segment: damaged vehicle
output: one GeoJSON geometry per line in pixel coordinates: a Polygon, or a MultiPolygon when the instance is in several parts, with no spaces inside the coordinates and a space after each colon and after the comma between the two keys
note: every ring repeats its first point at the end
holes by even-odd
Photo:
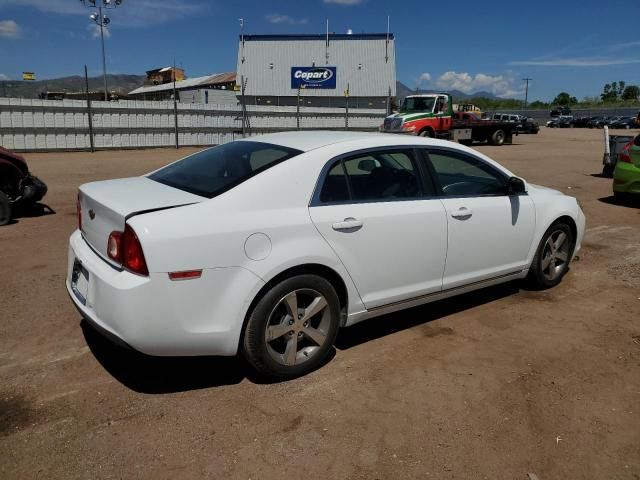
{"type": "Polygon", "coordinates": [[[5,225],[11,221],[13,215],[17,209],[27,207],[40,201],[45,195],[47,191],[47,187],[45,183],[30,173],[26,161],[24,157],[2,147],[0,147],[0,225],[5,225]]]}

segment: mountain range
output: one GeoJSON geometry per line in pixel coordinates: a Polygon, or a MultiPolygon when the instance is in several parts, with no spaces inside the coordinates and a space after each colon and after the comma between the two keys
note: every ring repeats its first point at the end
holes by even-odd
{"type": "MultiPolygon", "coordinates": [[[[85,78],[79,75],[35,81],[24,81],[6,80],[0,81],[0,96],[8,96],[20,98],[37,98],[40,93],[48,91],[53,92],[80,92],[85,90],[85,78]]],[[[123,74],[107,74],[108,90],[125,94],[142,85],[146,79],[145,75],[123,74]]],[[[439,90],[419,89],[411,89],[401,82],[396,81],[396,95],[400,103],[407,95],[416,94],[425,94],[437,92],[439,90]]],[[[452,90],[448,92],[457,100],[482,97],[489,99],[498,99],[491,92],[481,91],[467,94],[458,90],[452,90]]],[[[89,91],[100,91],[103,87],[103,76],[89,77],[89,91]]]]}
{"type": "MultiPolygon", "coordinates": [[[[441,90],[419,89],[411,89],[398,80],[396,83],[396,96],[400,103],[407,95],[424,94],[443,92],[441,90]]],[[[452,95],[455,101],[466,99],[475,98],[500,99],[492,93],[485,91],[480,91],[471,93],[467,93],[457,90],[448,90],[447,92],[452,95]]]]}

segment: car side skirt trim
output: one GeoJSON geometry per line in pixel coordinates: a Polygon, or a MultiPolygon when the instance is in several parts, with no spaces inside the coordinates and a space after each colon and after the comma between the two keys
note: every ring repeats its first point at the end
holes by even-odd
{"type": "Polygon", "coordinates": [[[479,281],[466,284],[447,289],[399,301],[374,307],[366,310],[370,313],[376,312],[377,313],[382,310],[391,309],[410,303],[418,302],[419,303],[424,303],[435,297],[444,296],[450,296],[461,290],[481,288],[486,285],[492,283],[502,280],[507,281],[509,277],[514,277],[522,275],[526,271],[526,267],[518,270],[479,281]]]}

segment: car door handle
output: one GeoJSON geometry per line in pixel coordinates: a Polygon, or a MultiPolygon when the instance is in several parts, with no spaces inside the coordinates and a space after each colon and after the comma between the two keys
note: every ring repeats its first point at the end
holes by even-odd
{"type": "Polygon", "coordinates": [[[454,218],[463,220],[466,219],[470,218],[472,215],[472,211],[470,208],[464,207],[460,207],[460,208],[452,212],[451,215],[454,218]]]}
{"type": "Polygon", "coordinates": [[[332,224],[332,228],[337,231],[354,231],[358,230],[363,227],[363,222],[352,217],[346,217],[343,221],[334,223],[332,224]]]}

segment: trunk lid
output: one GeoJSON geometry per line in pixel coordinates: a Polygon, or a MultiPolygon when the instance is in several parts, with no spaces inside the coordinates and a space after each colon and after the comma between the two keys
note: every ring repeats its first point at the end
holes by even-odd
{"type": "Polygon", "coordinates": [[[116,264],[107,256],[107,244],[109,236],[113,231],[124,231],[126,219],[133,215],[161,209],[169,208],[202,202],[206,198],[164,185],[145,177],[126,178],[89,183],[81,186],[79,190],[82,225],[82,235],[95,251],[111,264],[116,264]]]}

